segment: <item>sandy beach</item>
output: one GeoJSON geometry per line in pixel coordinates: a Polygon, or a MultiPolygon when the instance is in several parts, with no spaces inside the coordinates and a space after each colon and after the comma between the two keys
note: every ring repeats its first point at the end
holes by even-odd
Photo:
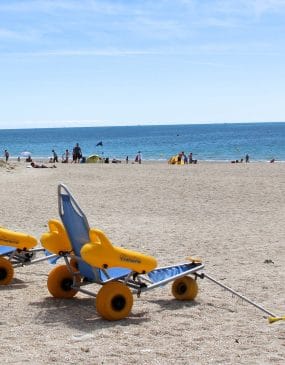
{"type": "MultiPolygon", "coordinates": [[[[284,252],[285,232],[285,163],[252,163],[246,164],[210,163],[182,166],[171,166],[166,163],[120,164],[57,164],[57,168],[41,169],[27,168],[25,162],[0,165],[1,189],[1,226],[14,230],[28,233],[38,238],[46,231],[48,219],[58,218],[57,195],[58,182],[66,183],[88,218],[90,226],[103,229],[114,244],[153,255],[158,259],[159,265],[174,264],[183,261],[188,255],[201,257],[205,265],[205,272],[279,315],[285,315],[285,256],[284,252]]],[[[285,364],[285,320],[269,325],[265,314],[230,294],[206,279],[198,280],[199,294],[194,302],[178,302],[171,296],[171,285],[142,294],[140,298],[134,298],[134,304],[130,317],[117,322],[108,322],[98,316],[94,304],[94,298],[81,294],[70,300],[56,299],[50,296],[46,284],[48,273],[54,267],[47,262],[15,269],[15,277],[11,285],[1,287],[1,312],[0,323],[1,337],[0,358],[1,364],[111,364],[285,364]]]]}

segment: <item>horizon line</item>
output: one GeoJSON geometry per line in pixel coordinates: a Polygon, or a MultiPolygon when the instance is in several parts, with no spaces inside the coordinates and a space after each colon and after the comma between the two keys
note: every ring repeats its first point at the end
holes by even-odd
{"type": "Polygon", "coordinates": [[[82,124],[76,124],[80,122],[68,122],[71,124],[67,125],[63,124],[59,126],[58,125],[42,126],[35,126],[13,127],[8,128],[6,127],[0,127],[0,130],[15,130],[38,129],[51,129],[74,128],[102,128],[125,127],[138,127],[161,126],[174,126],[197,125],[211,125],[234,124],[266,124],[281,123],[285,123],[285,120],[281,120],[277,121],[242,121],[216,122],[207,121],[203,122],[175,123],[148,123],[126,124],[106,124],[108,125],[100,124],[95,125],[90,123],[82,124]]]}

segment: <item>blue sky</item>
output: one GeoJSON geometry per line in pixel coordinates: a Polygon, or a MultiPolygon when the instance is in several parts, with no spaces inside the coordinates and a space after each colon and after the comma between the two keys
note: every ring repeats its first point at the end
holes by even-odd
{"type": "Polygon", "coordinates": [[[285,121],[284,109],[285,91],[285,0],[108,0],[46,0],[0,0],[0,128],[95,125],[160,124],[220,122],[285,121]]]}

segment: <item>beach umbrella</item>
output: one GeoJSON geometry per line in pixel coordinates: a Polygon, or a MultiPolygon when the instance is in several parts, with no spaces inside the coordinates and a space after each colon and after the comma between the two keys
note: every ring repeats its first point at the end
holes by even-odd
{"type": "Polygon", "coordinates": [[[20,155],[23,157],[27,157],[31,156],[31,152],[27,151],[23,151],[23,153],[22,151],[20,155]]]}

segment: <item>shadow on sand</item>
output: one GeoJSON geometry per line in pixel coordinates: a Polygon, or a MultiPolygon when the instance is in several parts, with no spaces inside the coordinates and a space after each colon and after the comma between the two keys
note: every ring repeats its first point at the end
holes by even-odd
{"type": "Polygon", "coordinates": [[[27,288],[29,283],[20,279],[14,278],[13,278],[12,282],[8,285],[2,285],[0,286],[0,290],[6,291],[13,290],[17,290],[27,288]]]}
{"type": "MultiPolygon", "coordinates": [[[[31,306],[39,307],[40,311],[35,319],[39,323],[52,326],[56,324],[61,323],[68,327],[89,333],[91,331],[105,328],[118,327],[122,327],[132,325],[139,325],[150,321],[149,311],[144,311],[142,310],[137,313],[132,312],[128,317],[119,321],[108,321],[103,319],[97,314],[95,306],[95,298],[83,298],[61,299],[51,297],[47,297],[40,301],[35,301],[30,303],[31,306]]],[[[174,299],[169,300],[165,299],[156,299],[152,300],[147,300],[146,302],[155,304],[160,307],[157,312],[161,312],[166,310],[175,311],[184,308],[190,308],[199,305],[199,303],[192,301],[178,301],[174,299]]]]}
{"type": "Polygon", "coordinates": [[[183,308],[191,308],[196,306],[199,305],[199,302],[193,301],[180,301],[173,298],[174,299],[164,299],[148,300],[148,302],[156,304],[160,306],[160,310],[159,311],[161,312],[165,310],[175,311],[183,308]]]}
{"type": "Polygon", "coordinates": [[[147,316],[147,312],[141,312],[137,314],[132,313],[125,319],[118,321],[108,321],[103,319],[97,314],[95,306],[95,298],[83,298],[61,299],[51,297],[47,297],[40,301],[31,302],[30,305],[38,307],[41,309],[36,318],[35,317],[36,322],[48,325],[53,325],[57,323],[63,323],[69,327],[75,329],[86,332],[89,332],[95,329],[110,328],[116,326],[138,325],[142,323],[150,320],[147,316]]]}

